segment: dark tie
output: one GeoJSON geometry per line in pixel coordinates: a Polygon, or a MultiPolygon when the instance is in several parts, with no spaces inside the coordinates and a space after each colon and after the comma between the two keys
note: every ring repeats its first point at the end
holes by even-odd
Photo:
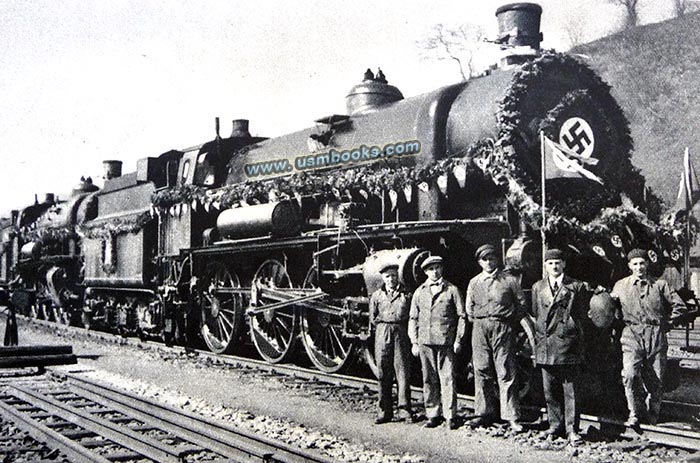
{"type": "Polygon", "coordinates": [[[554,281],[552,288],[553,295],[554,293],[555,295],[558,291],[559,287],[557,281],[554,281]]]}

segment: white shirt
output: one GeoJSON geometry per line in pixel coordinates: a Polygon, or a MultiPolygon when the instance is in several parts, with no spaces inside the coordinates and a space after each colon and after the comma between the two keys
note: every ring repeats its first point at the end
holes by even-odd
{"type": "Polygon", "coordinates": [[[562,287],[563,283],[564,274],[563,273],[556,278],[554,278],[548,277],[549,281],[550,289],[554,290],[555,286],[559,289],[562,287]]]}
{"type": "Polygon", "coordinates": [[[440,292],[443,286],[443,278],[438,279],[440,280],[434,281],[429,281],[430,288],[432,296],[440,292]]]}

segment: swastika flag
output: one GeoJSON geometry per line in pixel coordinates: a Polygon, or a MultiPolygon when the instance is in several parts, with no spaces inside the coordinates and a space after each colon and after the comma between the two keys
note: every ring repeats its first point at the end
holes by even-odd
{"type": "Polygon", "coordinates": [[[700,188],[698,184],[698,180],[694,168],[690,162],[689,149],[686,148],[684,153],[683,166],[683,173],[680,182],[678,195],[676,205],[674,209],[679,210],[684,210],[689,211],[700,199],[700,188]]]}
{"type": "Polygon", "coordinates": [[[543,136],[543,141],[542,154],[545,159],[545,179],[566,177],[571,178],[578,178],[583,177],[597,182],[603,185],[603,180],[583,166],[597,166],[598,159],[591,157],[585,157],[570,149],[543,136]]]}

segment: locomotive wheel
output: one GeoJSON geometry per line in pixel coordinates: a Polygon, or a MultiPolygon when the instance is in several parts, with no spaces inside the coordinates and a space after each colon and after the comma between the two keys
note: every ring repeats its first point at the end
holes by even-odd
{"type": "Polygon", "coordinates": [[[38,307],[37,318],[41,320],[49,320],[49,314],[45,303],[41,302],[43,303],[38,303],[38,307]]]}
{"type": "MultiPolygon", "coordinates": [[[[268,310],[249,316],[250,335],[255,346],[262,358],[271,363],[277,363],[285,360],[294,349],[298,331],[298,314],[295,306],[288,306],[284,308],[268,310]]],[[[279,261],[272,259],[265,262],[257,269],[253,282],[261,288],[292,288],[291,280],[285,268],[279,261]]],[[[262,299],[261,304],[268,303],[262,299]]]]}
{"type": "Polygon", "coordinates": [[[364,351],[364,358],[373,375],[377,378],[379,373],[377,363],[376,364],[375,348],[374,343],[375,345],[374,332],[365,342],[364,351]]]}
{"type": "Polygon", "coordinates": [[[209,350],[218,354],[230,352],[234,349],[239,339],[243,322],[244,296],[240,294],[227,294],[217,293],[213,290],[241,287],[240,282],[236,274],[232,274],[221,262],[211,262],[206,269],[206,288],[202,296],[202,309],[203,317],[201,329],[202,336],[209,350]]]}
{"type": "Polygon", "coordinates": [[[54,309],[54,320],[58,323],[67,326],[71,324],[71,318],[68,310],[63,307],[59,307],[54,309]]]}
{"type": "Polygon", "coordinates": [[[38,307],[36,303],[33,304],[28,307],[28,315],[30,318],[37,319],[38,317],[38,307]]]}
{"type": "MultiPolygon", "coordinates": [[[[351,362],[355,353],[355,346],[352,340],[344,338],[342,333],[343,321],[342,317],[303,307],[301,310],[300,325],[303,343],[307,354],[314,365],[323,372],[332,373],[338,372],[351,362]]],[[[318,276],[316,268],[312,267],[308,272],[304,282],[304,288],[317,288],[318,276]]]]}
{"type": "Polygon", "coordinates": [[[87,330],[90,330],[92,326],[92,314],[91,312],[87,312],[83,309],[81,312],[81,323],[83,327],[87,330]]]}

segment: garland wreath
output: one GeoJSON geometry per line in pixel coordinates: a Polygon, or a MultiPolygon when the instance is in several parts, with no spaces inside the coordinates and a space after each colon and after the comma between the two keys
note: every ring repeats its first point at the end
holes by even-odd
{"type": "Polygon", "coordinates": [[[180,204],[200,203],[213,206],[218,209],[234,207],[238,205],[249,205],[305,196],[315,196],[338,200],[367,198],[370,194],[379,195],[386,191],[404,191],[415,186],[428,186],[437,182],[440,177],[447,176],[456,170],[461,170],[466,182],[475,177],[483,178],[483,174],[467,157],[461,158],[453,157],[414,167],[388,167],[378,164],[354,167],[342,170],[336,169],[313,173],[300,172],[289,176],[260,181],[249,181],[244,183],[228,185],[215,190],[209,190],[200,186],[189,185],[156,191],[151,198],[154,207],[163,211],[180,204]]]}
{"type": "Polygon", "coordinates": [[[89,223],[83,224],[78,227],[78,232],[80,236],[90,239],[101,239],[103,240],[110,239],[118,235],[128,233],[136,233],[153,220],[153,216],[149,210],[141,213],[129,216],[106,220],[95,223],[89,223]]]}
{"type": "Polygon", "coordinates": [[[72,227],[64,226],[59,227],[47,228],[34,228],[24,227],[14,234],[20,237],[23,243],[32,241],[44,245],[49,243],[63,241],[76,238],[78,237],[72,227]]]}

